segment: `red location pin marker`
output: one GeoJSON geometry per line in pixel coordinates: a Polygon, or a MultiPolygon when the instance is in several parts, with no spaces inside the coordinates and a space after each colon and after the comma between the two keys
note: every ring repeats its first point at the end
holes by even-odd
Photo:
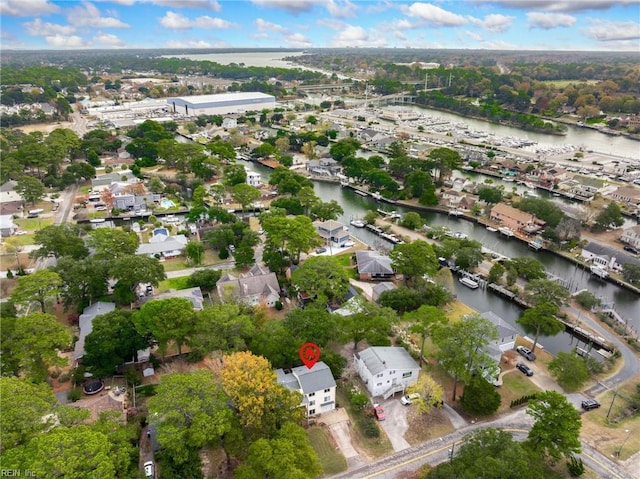
{"type": "Polygon", "coordinates": [[[302,345],[299,351],[300,358],[309,370],[316,364],[320,357],[320,348],[316,344],[308,342],[302,345]]]}

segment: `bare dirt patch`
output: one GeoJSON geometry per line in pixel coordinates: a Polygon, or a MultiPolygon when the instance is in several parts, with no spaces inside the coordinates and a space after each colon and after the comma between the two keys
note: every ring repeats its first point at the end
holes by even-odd
{"type": "Polygon", "coordinates": [[[416,407],[408,406],[409,410],[407,414],[407,419],[410,427],[403,437],[412,445],[419,444],[429,440],[435,438],[451,433],[454,429],[444,410],[440,408],[431,408],[428,414],[419,413],[416,407]]]}

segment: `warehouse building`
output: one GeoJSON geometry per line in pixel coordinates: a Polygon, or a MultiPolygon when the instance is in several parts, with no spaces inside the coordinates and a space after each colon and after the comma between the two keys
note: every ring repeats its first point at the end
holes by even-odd
{"type": "Polygon", "coordinates": [[[220,114],[241,113],[249,111],[260,111],[264,109],[275,109],[275,97],[273,96],[258,92],[235,92],[233,93],[168,98],[167,101],[172,112],[189,116],[220,114]]]}

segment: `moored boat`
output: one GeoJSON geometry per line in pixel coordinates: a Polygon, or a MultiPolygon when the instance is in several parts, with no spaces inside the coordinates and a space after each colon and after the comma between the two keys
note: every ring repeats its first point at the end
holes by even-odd
{"type": "Polygon", "coordinates": [[[476,289],[479,287],[479,283],[475,281],[468,277],[463,277],[458,281],[462,284],[472,289],[476,289]]]}

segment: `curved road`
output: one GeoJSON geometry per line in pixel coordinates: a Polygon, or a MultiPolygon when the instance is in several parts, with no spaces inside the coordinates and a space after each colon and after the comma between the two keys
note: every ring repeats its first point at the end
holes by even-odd
{"type": "MultiPolygon", "coordinates": [[[[502,429],[513,434],[516,440],[524,440],[533,423],[532,418],[522,409],[496,420],[469,425],[452,433],[399,452],[384,458],[330,477],[334,479],[395,479],[400,472],[414,471],[426,464],[434,466],[448,460],[451,449],[456,449],[466,435],[478,429],[490,427],[502,429]]],[[[582,441],[582,451],[580,455],[585,465],[594,471],[600,479],[637,479],[637,476],[631,475],[616,463],[582,441]]]]}

